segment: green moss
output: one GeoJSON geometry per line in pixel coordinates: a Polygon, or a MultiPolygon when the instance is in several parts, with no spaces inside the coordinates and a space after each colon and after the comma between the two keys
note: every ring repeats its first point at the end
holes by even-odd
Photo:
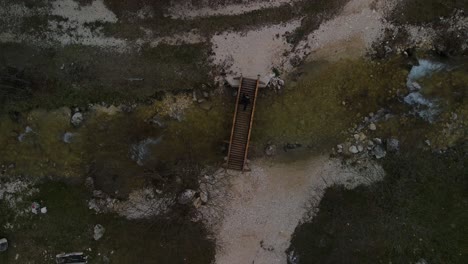
{"type": "Polygon", "coordinates": [[[186,259],[193,263],[210,263],[214,256],[214,245],[213,241],[206,239],[207,232],[201,224],[193,223],[185,219],[174,219],[170,220],[156,219],[140,221],[128,221],[111,214],[103,214],[97,215],[87,208],[86,200],[90,198],[86,191],[79,187],[56,182],[49,182],[39,186],[40,192],[26,201],[23,208],[28,208],[27,204],[33,201],[37,201],[48,208],[47,214],[36,215],[29,213],[24,216],[16,218],[11,210],[6,208],[4,202],[0,200],[0,236],[8,238],[10,245],[8,252],[0,254],[0,263],[30,263],[47,264],[55,262],[55,255],[64,252],[83,252],[90,257],[89,261],[93,263],[104,263],[103,255],[107,256],[112,263],[184,263],[186,259]],[[93,229],[96,224],[102,224],[106,230],[103,238],[98,241],[93,241],[93,229]],[[13,224],[14,230],[6,230],[2,227],[7,223],[13,224]],[[19,254],[19,259],[15,261],[15,254],[19,254]]]}
{"type": "Polygon", "coordinates": [[[68,177],[81,175],[82,171],[82,153],[78,142],[68,145],[62,141],[63,134],[71,129],[69,122],[70,118],[70,110],[65,108],[49,112],[38,110],[29,113],[25,121],[21,123],[13,123],[8,116],[4,115],[0,118],[0,136],[2,143],[2,147],[0,150],[0,163],[5,164],[16,164],[15,169],[10,173],[19,174],[42,176],[54,175],[68,177]],[[23,142],[18,141],[19,135],[25,131],[26,126],[31,127],[33,131],[24,136],[23,142]]]}
{"type": "Polygon", "coordinates": [[[10,66],[24,70],[22,78],[29,82],[28,97],[19,99],[9,98],[0,107],[3,112],[14,111],[23,111],[35,108],[46,108],[50,109],[66,106],[80,105],[84,106],[90,103],[106,101],[115,103],[141,101],[155,95],[159,91],[171,91],[188,90],[208,82],[209,67],[207,61],[209,47],[204,44],[182,45],[177,46],[161,45],[155,48],[144,46],[140,52],[117,53],[90,46],[72,45],[58,48],[42,49],[20,44],[0,44],[0,70],[5,66],[10,66]],[[143,81],[129,81],[128,78],[142,78],[143,81]]]}
{"type": "Polygon", "coordinates": [[[401,67],[401,62],[397,59],[379,63],[362,60],[354,61],[345,60],[330,64],[316,64],[311,66],[317,68],[302,76],[294,86],[287,87],[282,96],[271,96],[259,99],[255,120],[255,126],[253,132],[253,140],[257,143],[265,144],[268,140],[281,143],[299,141],[310,145],[315,148],[328,147],[336,143],[343,138],[342,132],[347,129],[362,116],[366,115],[394,101],[398,90],[405,89],[407,71],[401,67]]]}
{"type": "Polygon", "coordinates": [[[325,195],[320,204],[320,210],[311,223],[300,225],[296,230],[292,240],[292,248],[299,257],[299,263],[414,263],[423,257],[429,263],[464,263],[466,251],[465,239],[468,233],[465,223],[468,219],[467,197],[465,187],[467,183],[465,155],[462,147],[452,151],[446,156],[439,156],[425,152],[417,151],[405,152],[398,156],[387,157],[383,164],[386,174],[385,180],[370,187],[361,187],[354,190],[346,190],[341,187],[334,187],[326,191],[325,195]]]}

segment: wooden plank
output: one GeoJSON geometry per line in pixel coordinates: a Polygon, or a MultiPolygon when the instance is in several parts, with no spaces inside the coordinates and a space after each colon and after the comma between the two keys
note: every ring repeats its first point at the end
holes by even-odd
{"type": "Polygon", "coordinates": [[[249,127],[247,140],[246,145],[246,149],[245,151],[243,164],[242,168],[242,172],[244,172],[245,166],[247,159],[249,147],[250,140],[252,127],[253,123],[254,115],[256,104],[257,97],[258,93],[259,79],[259,75],[257,78],[255,90],[254,100],[252,104],[252,110],[250,119],[250,123],[249,127]]]}
{"type": "Polygon", "coordinates": [[[243,77],[241,75],[240,80],[240,82],[238,90],[236,102],[234,114],[233,121],[232,129],[231,134],[229,147],[227,161],[228,164],[226,165],[229,167],[230,158],[231,148],[233,141],[235,127],[238,108],[239,99],[242,86],[243,77]]]}

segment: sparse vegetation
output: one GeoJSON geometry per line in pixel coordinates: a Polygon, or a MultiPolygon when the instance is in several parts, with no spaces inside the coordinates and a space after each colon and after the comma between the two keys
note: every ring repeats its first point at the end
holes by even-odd
{"type": "Polygon", "coordinates": [[[70,252],[83,251],[89,256],[92,263],[108,263],[104,260],[105,256],[113,263],[125,264],[130,263],[171,263],[185,263],[187,259],[192,263],[210,263],[214,255],[214,242],[205,238],[208,233],[201,224],[189,222],[186,218],[180,218],[176,224],[166,219],[134,221],[128,221],[112,214],[96,215],[88,209],[86,201],[90,196],[79,186],[66,184],[58,182],[49,182],[46,184],[38,186],[41,192],[22,204],[29,204],[33,201],[38,201],[48,207],[48,214],[35,215],[28,211],[25,216],[15,218],[13,212],[6,208],[4,201],[0,201],[0,236],[9,238],[10,248],[7,252],[0,254],[0,263],[13,263],[17,254],[19,263],[51,264],[55,262],[55,254],[62,252],[70,252]],[[93,241],[93,229],[95,224],[101,224],[107,229],[103,238],[98,241],[93,241]],[[14,226],[14,231],[3,228],[8,222],[14,226]],[[87,250],[92,247],[92,251],[87,250]]]}
{"type": "Polygon", "coordinates": [[[398,5],[393,12],[391,16],[392,20],[397,23],[407,23],[411,24],[420,25],[426,23],[436,23],[442,18],[448,18],[453,15],[455,10],[468,10],[468,1],[462,0],[407,0],[405,1],[400,1],[398,5]]]}
{"type": "Polygon", "coordinates": [[[310,223],[303,224],[296,229],[291,248],[299,257],[299,263],[414,263],[422,258],[429,263],[463,263],[466,259],[466,239],[468,232],[465,224],[468,220],[468,208],[466,188],[467,182],[466,172],[467,160],[466,145],[450,150],[444,155],[440,155],[418,151],[407,152],[387,158],[383,164],[387,174],[384,181],[369,187],[360,187],[354,190],[345,190],[341,187],[334,187],[328,190],[321,202],[319,212],[310,223]]]}
{"type": "MultiPolygon", "coordinates": [[[[63,106],[85,105],[103,101],[116,103],[142,101],[162,91],[175,91],[188,90],[198,87],[203,83],[207,82],[209,72],[207,63],[208,47],[202,44],[171,46],[167,45],[160,45],[155,48],[147,46],[142,48],[141,52],[120,54],[105,51],[99,48],[80,46],[80,45],[46,49],[35,48],[25,45],[8,43],[0,45],[0,69],[9,66],[22,72],[22,78],[28,82],[28,98],[21,94],[21,98],[15,98],[18,94],[7,94],[1,107],[4,112],[13,111],[21,111],[39,107],[51,109],[63,106]],[[131,78],[138,78],[142,81],[131,81],[131,78]]],[[[1,100],[7,88],[19,90],[18,87],[9,88],[2,83],[0,95],[1,100]]]]}
{"type": "Polygon", "coordinates": [[[381,63],[362,60],[354,61],[345,60],[332,64],[313,64],[304,76],[298,81],[287,87],[283,95],[273,95],[259,99],[256,117],[256,128],[253,132],[253,141],[262,145],[269,141],[281,143],[294,142],[298,141],[318,149],[331,146],[342,139],[342,133],[361,117],[376,111],[383,106],[387,106],[396,100],[397,91],[406,89],[405,84],[408,71],[402,66],[402,62],[398,58],[381,63]],[[262,107],[268,102],[271,107],[262,107]]]}

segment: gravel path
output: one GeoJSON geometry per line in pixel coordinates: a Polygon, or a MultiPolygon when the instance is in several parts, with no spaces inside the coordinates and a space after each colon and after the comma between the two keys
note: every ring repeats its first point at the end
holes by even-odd
{"type": "Polygon", "coordinates": [[[229,177],[230,184],[225,195],[216,198],[216,204],[224,204],[224,216],[217,225],[212,226],[215,231],[219,249],[216,255],[216,263],[221,264],[244,263],[267,264],[286,263],[286,257],[285,251],[288,247],[292,233],[301,220],[311,216],[305,214],[316,208],[325,188],[335,183],[344,185],[348,188],[353,188],[358,185],[371,183],[384,177],[383,170],[379,167],[373,166],[359,173],[353,169],[342,168],[338,160],[331,160],[327,157],[321,156],[305,161],[283,164],[274,164],[270,161],[260,160],[254,162],[252,172],[243,174],[236,174],[229,177]]]}

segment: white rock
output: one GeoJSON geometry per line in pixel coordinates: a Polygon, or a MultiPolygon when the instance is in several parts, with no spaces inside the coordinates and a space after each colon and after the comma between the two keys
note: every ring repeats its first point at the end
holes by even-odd
{"type": "Polygon", "coordinates": [[[355,140],[359,140],[360,136],[359,134],[354,134],[353,136],[355,140]]]}
{"type": "Polygon", "coordinates": [[[66,132],[65,134],[64,132],[63,138],[63,142],[66,143],[71,143],[72,141],[72,137],[73,139],[74,134],[70,132],[66,132]]]}
{"type": "Polygon", "coordinates": [[[2,238],[1,240],[0,238],[0,252],[3,252],[7,250],[8,248],[8,240],[6,238],[2,238]]]}
{"type": "Polygon", "coordinates": [[[359,151],[357,147],[353,145],[349,147],[349,152],[355,154],[357,154],[359,151]]]}
{"type": "Polygon", "coordinates": [[[371,131],[375,131],[377,128],[375,124],[373,123],[372,122],[369,126],[369,128],[371,131]]]}
{"type": "Polygon", "coordinates": [[[46,214],[48,210],[47,211],[47,207],[42,207],[40,211],[41,211],[42,214],[46,214]]]}
{"type": "Polygon", "coordinates": [[[425,140],[425,144],[428,146],[431,146],[431,144],[430,140],[425,140]]]}
{"type": "Polygon", "coordinates": [[[105,228],[102,225],[98,224],[96,225],[95,225],[94,229],[94,233],[93,237],[96,241],[102,238],[105,232],[105,228]]]}
{"type": "Polygon", "coordinates": [[[71,119],[71,123],[75,126],[79,126],[82,122],[83,120],[83,116],[82,113],[78,112],[74,113],[71,119]]]}
{"type": "Polygon", "coordinates": [[[362,152],[364,149],[362,145],[358,145],[358,147],[357,147],[359,152],[362,152]]]}
{"type": "Polygon", "coordinates": [[[386,152],[385,151],[381,145],[379,145],[375,147],[373,151],[373,155],[377,158],[375,159],[380,159],[386,156],[386,152]]]}

